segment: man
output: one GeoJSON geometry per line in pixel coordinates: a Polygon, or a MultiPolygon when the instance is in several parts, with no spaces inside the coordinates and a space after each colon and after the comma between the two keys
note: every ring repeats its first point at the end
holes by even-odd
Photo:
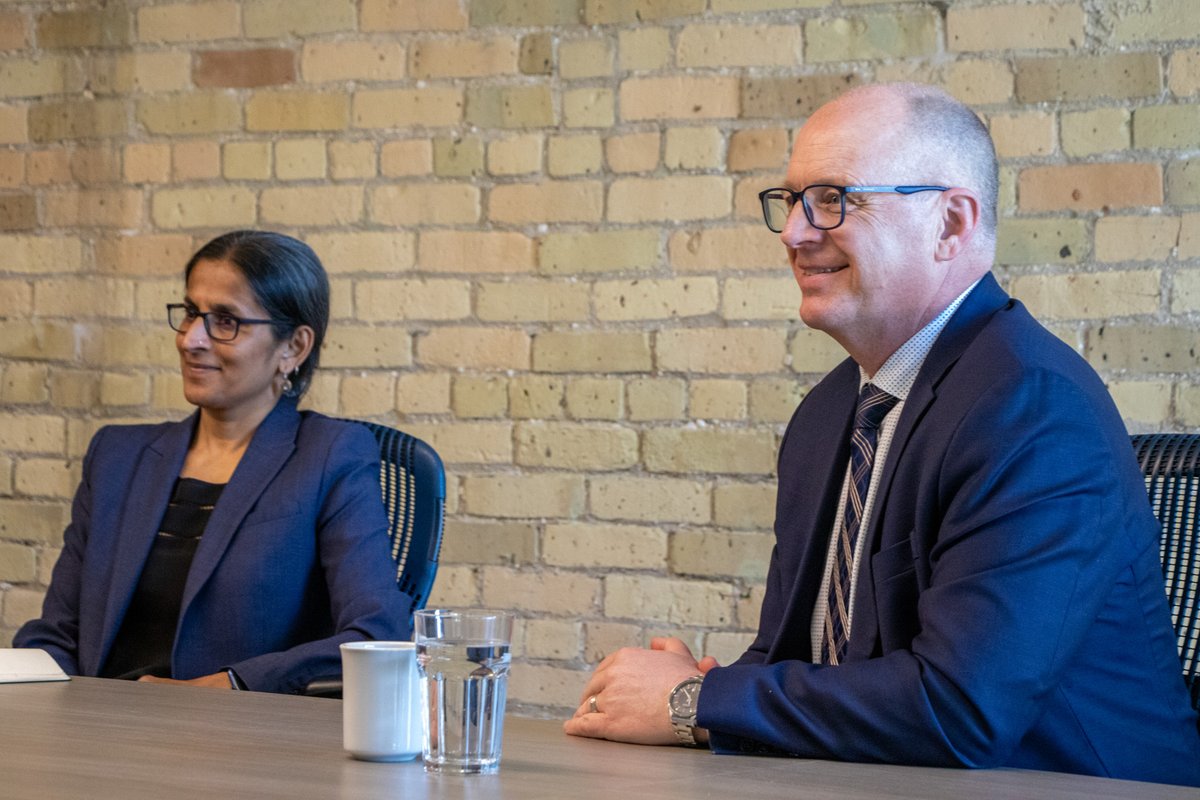
{"type": "Polygon", "coordinates": [[[776,538],[757,639],[736,663],[720,668],[710,656],[698,662],[678,639],[656,639],[649,650],[626,648],[601,661],[566,729],[571,734],[643,743],[706,742],[716,752],[775,752],[814,758],[940,766],[1010,766],[1200,786],[1200,733],[1185,693],[1157,556],[1157,529],[1124,427],[1100,380],[1081,358],[1035,322],[1020,304],[1006,296],[990,273],[995,248],[997,169],[990,137],[973,112],[938,89],[904,84],[857,88],[816,111],[800,131],[789,164],[786,187],[762,193],[764,217],[784,242],[802,297],[800,317],[837,340],[851,356],[809,393],[790,422],[780,451],[776,538]]]}

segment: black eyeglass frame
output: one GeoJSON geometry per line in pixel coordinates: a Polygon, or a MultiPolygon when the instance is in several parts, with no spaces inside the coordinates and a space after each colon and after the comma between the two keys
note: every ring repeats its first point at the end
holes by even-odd
{"type": "Polygon", "coordinates": [[[790,216],[796,205],[798,200],[810,225],[819,230],[831,230],[843,225],[846,215],[846,193],[896,193],[904,195],[933,191],[948,191],[951,187],[931,185],[855,186],[842,186],[830,184],[813,184],[796,191],[783,187],[770,188],[758,193],[765,223],[770,231],[781,234],[783,227],[772,227],[768,205],[769,195],[783,193],[788,196],[789,207],[785,222],[790,216]],[[839,201],[839,218],[835,224],[826,226],[817,224],[814,220],[813,212],[805,194],[811,189],[832,189],[838,191],[839,201]]]}
{"type": "Polygon", "coordinates": [[[206,333],[211,340],[224,343],[234,341],[240,332],[241,325],[272,324],[287,324],[281,320],[244,318],[225,312],[202,312],[186,303],[166,303],[168,325],[175,331],[181,333],[186,333],[197,317],[202,319],[206,333]],[[212,315],[229,318],[235,322],[235,328],[231,336],[225,337],[214,334],[210,320],[212,315]],[[172,319],[172,315],[175,309],[183,310],[185,321],[190,315],[191,321],[180,327],[172,319]]]}

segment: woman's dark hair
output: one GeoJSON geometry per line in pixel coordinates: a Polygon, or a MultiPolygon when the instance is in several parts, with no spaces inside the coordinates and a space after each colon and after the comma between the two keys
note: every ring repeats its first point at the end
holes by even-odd
{"type": "Polygon", "coordinates": [[[293,374],[291,396],[300,396],[307,390],[319,361],[321,347],[328,324],[330,305],[330,290],[327,274],[318,257],[308,245],[294,238],[278,233],[254,230],[238,230],[218,236],[199,249],[188,262],[185,269],[185,283],[196,264],[202,261],[227,261],[236,266],[247,280],[256,299],[271,319],[280,321],[271,326],[277,340],[283,340],[303,324],[309,326],[314,332],[313,348],[305,361],[293,374]]]}

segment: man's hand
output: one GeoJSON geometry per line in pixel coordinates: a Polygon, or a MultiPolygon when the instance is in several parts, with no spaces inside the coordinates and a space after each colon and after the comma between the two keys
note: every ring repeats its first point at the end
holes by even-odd
{"type": "Polygon", "coordinates": [[[565,722],[564,729],[567,734],[634,743],[670,745],[678,743],[670,722],[667,704],[670,690],[683,679],[707,671],[718,664],[711,656],[697,662],[687,646],[680,639],[659,637],[652,640],[650,649],[624,648],[608,656],[600,663],[583,691],[580,705],[573,717],[565,722]],[[590,708],[595,697],[595,711],[590,708]]]}
{"type": "Polygon", "coordinates": [[[138,682],[147,682],[167,684],[200,686],[214,688],[229,689],[233,688],[228,674],[225,670],[217,673],[186,680],[179,680],[146,675],[138,678],[138,682]]]}

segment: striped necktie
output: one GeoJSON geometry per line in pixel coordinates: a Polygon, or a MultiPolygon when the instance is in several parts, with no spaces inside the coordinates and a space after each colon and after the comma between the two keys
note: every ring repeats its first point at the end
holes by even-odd
{"type": "Polygon", "coordinates": [[[849,636],[849,604],[855,547],[869,489],[879,428],[883,419],[899,400],[868,382],[860,392],[851,440],[850,479],[844,511],[836,541],[833,573],[830,578],[821,659],[823,664],[838,665],[845,654],[849,636]]]}

